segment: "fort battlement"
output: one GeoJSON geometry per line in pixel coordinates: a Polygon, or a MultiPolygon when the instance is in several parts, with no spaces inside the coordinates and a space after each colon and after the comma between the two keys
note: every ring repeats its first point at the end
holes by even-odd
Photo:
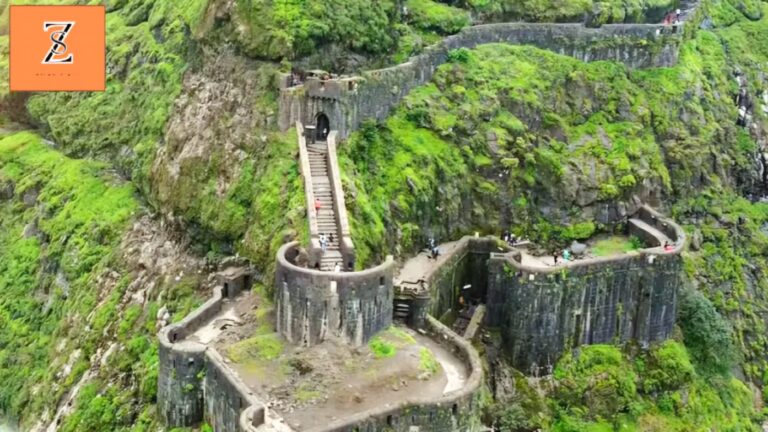
{"type": "Polygon", "coordinates": [[[406,263],[395,280],[395,308],[410,325],[420,326],[427,315],[448,316],[460,307],[459,298],[474,299],[487,305],[486,325],[500,330],[503,346],[514,366],[531,375],[547,374],[565,350],[587,344],[625,342],[632,340],[643,346],[669,338],[674,325],[677,302],[677,291],[681,282],[682,266],[680,255],[685,246],[685,233],[678,225],[644,204],[634,215],[626,220],[627,233],[642,240],[645,247],[639,250],[599,257],[592,257],[551,264],[532,256],[523,250],[503,244],[494,238],[465,237],[461,240],[440,246],[441,256],[431,261],[422,255],[406,263]]]}
{"type": "MultiPolygon", "coordinates": [[[[178,323],[164,327],[158,335],[160,343],[159,350],[158,411],[167,427],[185,427],[199,424],[205,421],[212,425],[216,431],[244,431],[263,426],[260,430],[271,430],[266,414],[266,408],[226,364],[214,347],[193,337],[200,328],[222,312],[222,306],[240,293],[236,290],[229,291],[229,297],[224,297],[225,286],[230,289],[230,282],[225,282],[214,289],[213,295],[208,301],[178,323]]],[[[231,285],[244,286],[242,280],[231,285]]]]}
{"type": "Polygon", "coordinates": [[[412,89],[428,82],[437,68],[448,60],[450,51],[460,48],[470,48],[489,43],[503,43],[534,46],[585,61],[610,60],[624,63],[628,68],[669,67],[677,63],[679,46],[682,41],[683,24],[670,25],[654,24],[610,24],[594,29],[579,23],[532,23],[516,22],[472,26],[442,40],[406,62],[392,67],[364,72],[358,76],[324,80],[314,76],[300,85],[291,87],[289,78],[283,76],[278,80],[280,89],[278,125],[284,131],[296,123],[313,124],[320,113],[329,117],[331,129],[338,130],[340,139],[345,139],[366,120],[383,121],[412,89]]]}
{"type": "Polygon", "coordinates": [[[278,252],[275,282],[275,294],[278,307],[278,330],[290,342],[305,346],[315,345],[330,337],[336,337],[357,346],[364,344],[376,333],[390,326],[392,321],[394,259],[391,255],[379,266],[362,271],[342,272],[321,271],[295,265],[299,254],[298,241],[284,245],[278,252]]]}

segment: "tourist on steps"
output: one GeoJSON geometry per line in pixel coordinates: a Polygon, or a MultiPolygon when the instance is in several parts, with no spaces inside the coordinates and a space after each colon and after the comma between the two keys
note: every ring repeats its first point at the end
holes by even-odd
{"type": "Polygon", "coordinates": [[[321,204],[320,200],[316,198],[314,204],[315,209],[317,214],[319,215],[319,211],[322,205],[321,204]]]}
{"type": "Polygon", "coordinates": [[[335,272],[337,273],[341,271],[341,262],[337,262],[335,265],[334,269],[334,273],[335,272]]]}
{"type": "Polygon", "coordinates": [[[322,252],[325,253],[327,249],[328,243],[328,242],[327,238],[325,234],[320,234],[319,238],[319,242],[321,247],[322,252]]]}
{"type": "Polygon", "coordinates": [[[678,7],[678,9],[676,9],[676,24],[679,24],[680,22],[681,15],[681,11],[678,7]]]}

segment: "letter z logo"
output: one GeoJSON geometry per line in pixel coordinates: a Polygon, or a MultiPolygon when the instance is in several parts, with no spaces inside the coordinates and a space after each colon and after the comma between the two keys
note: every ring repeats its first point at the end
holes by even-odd
{"type": "Polygon", "coordinates": [[[74,63],[74,57],[72,53],[65,57],[64,56],[67,52],[68,48],[65,40],[75,24],[76,23],[71,21],[63,22],[49,22],[47,21],[43,23],[43,30],[47,33],[52,30],[50,37],[52,45],[41,64],[70,64],[74,63]]]}

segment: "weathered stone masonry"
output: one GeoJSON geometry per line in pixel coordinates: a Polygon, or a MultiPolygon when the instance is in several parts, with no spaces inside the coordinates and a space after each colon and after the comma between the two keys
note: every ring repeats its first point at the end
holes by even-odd
{"type": "Polygon", "coordinates": [[[447,61],[449,52],[458,48],[470,48],[489,43],[506,43],[520,45],[531,45],[573,57],[583,61],[610,60],[622,62],[631,68],[666,67],[677,64],[679,45],[682,39],[682,25],[666,26],[658,24],[623,24],[605,25],[599,28],[589,28],[579,24],[501,23],[474,26],[447,38],[404,63],[390,68],[364,72],[359,76],[322,81],[316,78],[309,79],[302,86],[288,87],[281,79],[279,123],[281,130],[286,130],[298,122],[314,124],[317,116],[322,112],[330,118],[331,129],[338,130],[340,139],[345,139],[367,119],[383,121],[412,89],[429,82],[438,66],[447,61]]]}
{"type": "Polygon", "coordinates": [[[487,325],[500,328],[504,347],[514,366],[523,371],[534,375],[551,373],[554,364],[565,350],[582,344],[617,343],[633,340],[644,346],[668,338],[674,326],[678,293],[681,277],[681,253],[685,243],[685,235],[680,227],[647,207],[642,207],[639,213],[640,219],[661,231],[676,242],[673,250],[665,251],[652,234],[641,234],[654,247],[619,256],[581,260],[557,267],[526,267],[520,263],[519,252],[515,251],[503,255],[492,254],[489,263],[488,304],[487,325]]]}
{"type": "Polygon", "coordinates": [[[357,346],[362,345],[378,332],[392,324],[394,259],[389,255],[384,263],[374,268],[357,272],[325,272],[297,266],[294,261],[298,253],[298,242],[293,242],[285,245],[279,250],[275,280],[275,290],[278,320],[278,330],[292,343],[307,346],[315,345],[332,336],[339,338],[357,346]]]}
{"type": "Polygon", "coordinates": [[[238,432],[249,431],[265,422],[265,407],[225,364],[213,347],[185,339],[220,312],[224,302],[236,296],[240,290],[251,288],[244,283],[247,279],[243,273],[232,278],[225,275],[219,278],[222,285],[215,288],[211,299],[180,322],[163,328],[160,332],[158,392],[158,411],[167,427],[184,427],[196,425],[206,420],[218,432],[238,432]],[[225,298],[222,293],[225,282],[231,290],[225,298]]]}
{"type": "Polygon", "coordinates": [[[429,313],[439,317],[458,306],[459,289],[471,284],[470,296],[485,302],[487,307],[486,326],[499,328],[504,348],[515,367],[524,372],[534,375],[550,373],[552,366],[566,349],[584,344],[617,343],[633,340],[643,345],[668,338],[674,325],[681,274],[681,259],[679,255],[685,245],[685,234],[678,225],[646,206],[641,206],[634,218],[628,220],[629,233],[642,238],[649,247],[638,252],[610,257],[580,260],[555,267],[525,267],[520,262],[520,251],[514,250],[504,253],[492,253],[500,247],[495,239],[466,237],[460,240],[443,259],[442,263],[425,275],[422,287],[412,281],[397,280],[396,301],[410,304],[409,325],[420,326],[429,313]],[[674,250],[664,252],[662,236],[674,240],[674,250]]]}

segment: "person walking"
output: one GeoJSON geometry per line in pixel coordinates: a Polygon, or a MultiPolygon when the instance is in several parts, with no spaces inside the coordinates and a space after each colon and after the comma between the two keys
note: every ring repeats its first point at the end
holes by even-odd
{"type": "Polygon", "coordinates": [[[676,24],[679,24],[680,22],[681,15],[681,11],[678,7],[676,10],[676,24]]]}
{"type": "Polygon", "coordinates": [[[327,249],[328,242],[325,234],[320,234],[319,241],[321,248],[322,252],[325,253],[327,249]]]}
{"type": "Polygon", "coordinates": [[[319,215],[319,210],[321,209],[322,205],[319,199],[316,198],[314,204],[315,209],[317,214],[319,215]]]}

